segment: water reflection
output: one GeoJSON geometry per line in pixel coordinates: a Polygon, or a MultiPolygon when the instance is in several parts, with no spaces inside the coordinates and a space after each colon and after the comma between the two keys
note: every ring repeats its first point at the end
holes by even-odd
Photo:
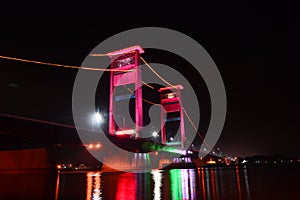
{"type": "Polygon", "coordinates": [[[215,167],[209,168],[200,168],[196,170],[191,170],[179,169],[166,171],[158,170],[154,170],[148,173],[142,173],[138,174],[130,173],[104,173],[98,171],[94,172],[65,171],[60,173],[56,176],[56,172],[39,170],[28,172],[20,171],[19,174],[9,174],[5,171],[0,172],[0,199],[22,199],[39,200],[44,199],[67,200],[82,200],[103,199],[107,200],[114,199],[152,199],[156,200],[183,199],[192,199],[211,200],[215,199],[226,200],[237,200],[284,199],[299,199],[298,189],[299,187],[300,172],[299,167],[277,167],[261,168],[227,167],[225,168],[215,167]]]}
{"type": "Polygon", "coordinates": [[[101,180],[101,173],[99,172],[89,172],[86,174],[87,178],[87,184],[86,189],[87,187],[86,196],[86,200],[101,200],[102,198],[101,193],[102,195],[101,180]]]}
{"type": "Polygon", "coordinates": [[[216,189],[215,175],[215,171],[211,169],[210,171],[211,181],[212,195],[212,199],[215,200],[217,199],[218,192],[217,194],[216,189]]]}
{"type": "Polygon", "coordinates": [[[171,199],[176,199],[185,200],[189,199],[192,200],[196,199],[196,187],[195,183],[196,178],[194,169],[174,169],[169,171],[170,177],[170,181],[171,199]]]}
{"type": "Polygon", "coordinates": [[[56,185],[55,199],[66,199],[71,196],[73,200],[80,199],[81,190],[85,188],[85,194],[83,199],[89,200],[112,199],[120,200],[127,199],[149,199],[160,200],[164,199],[185,200],[192,200],[199,199],[208,200],[227,199],[250,200],[250,195],[247,171],[246,168],[234,167],[236,168],[209,168],[187,169],[173,169],[168,171],[158,170],[153,170],[147,173],[125,173],[121,172],[117,173],[87,172],[78,173],[74,174],[70,173],[59,173],[56,185]],[[72,192],[70,189],[67,185],[72,185],[72,192]],[[85,179],[80,178],[85,176],[85,179]]]}
{"type": "Polygon", "coordinates": [[[199,185],[202,190],[201,189],[202,193],[202,196],[203,200],[206,200],[206,185],[204,175],[204,170],[201,170],[200,172],[200,168],[198,168],[198,172],[199,180],[201,180],[201,183],[200,181],[199,185]]]}
{"type": "Polygon", "coordinates": [[[250,195],[248,179],[247,174],[247,170],[245,167],[242,171],[238,166],[234,168],[198,168],[198,179],[199,177],[198,186],[200,195],[203,200],[231,199],[250,200],[250,195]]]}
{"type": "Polygon", "coordinates": [[[60,173],[59,171],[57,176],[56,183],[55,196],[55,200],[58,200],[59,191],[60,179],[60,173]]]}
{"type": "Polygon", "coordinates": [[[244,173],[245,183],[246,191],[247,199],[250,200],[250,192],[249,188],[248,177],[246,168],[244,168],[244,173]]]}
{"type": "Polygon", "coordinates": [[[151,196],[151,192],[150,187],[151,186],[150,179],[150,173],[135,173],[137,174],[131,173],[121,173],[118,177],[117,187],[116,194],[116,198],[114,198],[118,200],[133,199],[147,199],[149,198],[146,198],[151,196]]]}
{"type": "Polygon", "coordinates": [[[135,199],[136,194],[136,190],[135,185],[136,187],[136,182],[135,175],[131,173],[124,173],[119,175],[117,184],[116,199],[121,199],[119,200],[126,199],[135,199]]]}
{"type": "Polygon", "coordinates": [[[162,177],[163,177],[161,172],[163,171],[160,170],[152,170],[151,174],[152,176],[152,178],[154,182],[153,196],[154,195],[153,199],[156,200],[160,200],[161,198],[161,193],[162,181],[162,177]]]}
{"type": "Polygon", "coordinates": [[[236,166],[236,171],[235,169],[237,184],[238,194],[239,200],[243,200],[242,199],[241,184],[239,172],[239,168],[240,167],[236,166]]]}

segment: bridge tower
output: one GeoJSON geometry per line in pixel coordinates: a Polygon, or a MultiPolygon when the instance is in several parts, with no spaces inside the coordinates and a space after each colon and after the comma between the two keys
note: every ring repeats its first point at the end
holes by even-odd
{"type": "MultiPolygon", "coordinates": [[[[129,71],[110,71],[110,87],[109,110],[109,134],[114,135],[118,135],[125,134],[134,135],[137,139],[141,130],[140,127],[144,126],[143,125],[143,119],[142,96],[142,76],[140,66],[140,54],[145,52],[140,46],[134,46],[108,53],[107,55],[111,58],[111,69],[126,70],[129,71]],[[115,101],[118,100],[128,99],[130,98],[135,98],[135,127],[131,127],[131,129],[127,129],[124,127],[120,127],[116,130],[114,114],[116,107],[115,101]],[[121,96],[116,96],[113,91],[118,87],[122,86],[123,87],[130,84],[134,84],[134,94],[129,93],[121,96]]],[[[120,125],[124,126],[124,124],[120,125]]]]}
{"type": "Polygon", "coordinates": [[[180,85],[176,85],[176,86],[160,88],[160,90],[159,88],[160,96],[161,106],[165,109],[161,109],[161,141],[163,144],[172,145],[181,145],[182,148],[184,148],[185,138],[184,120],[183,116],[182,107],[181,95],[181,91],[184,87],[180,85]],[[180,136],[179,138],[175,136],[178,130],[178,126],[179,126],[180,136]]]}

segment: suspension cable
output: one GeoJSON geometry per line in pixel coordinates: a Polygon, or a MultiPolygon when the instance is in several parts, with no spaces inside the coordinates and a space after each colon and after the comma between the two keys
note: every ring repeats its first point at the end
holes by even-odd
{"type": "Polygon", "coordinates": [[[173,85],[166,80],[157,73],[142,57],[140,57],[141,59],[150,70],[160,79],[165,83],[170,86],[173,87],[173,85]]]}
{"type": "Polygon", "coordinates": [[[110,69],[96,68],[79,66],[67,65],[53,63],[38,61],[26,59],[16,58],[17,57],[1,56],[0,54],[0,58],[8,60],[18,61],[22,62],[31,63],[37,64],[50,66],[57,67],[69,68],[76,69],[90,70],[97,71],[120,72],[128,72],[133,70],[126,70],[110,69]]]}

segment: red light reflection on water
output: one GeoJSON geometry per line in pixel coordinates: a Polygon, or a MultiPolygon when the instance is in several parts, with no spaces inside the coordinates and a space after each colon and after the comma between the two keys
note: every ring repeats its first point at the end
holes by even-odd
{"type": "MultiPolygon", "coordinates": [[[[205,176],[203,168],[202,168],[200,173],[198,174],[200,174],[201,178],[201,185],[200,185],[202,189],[203,200],[206,200],[206,193],[205,180],[205,176]]],[[[200,171],[200,169],[199,167],[198,172],[200,171]]]]}
{"type": "Polygon", "coordinates": [[[59,192],[60,178],[60,172],[58,172],[56,183],[55,196],[55,200],[58,200],[59,192]]]}
{"type": "Polygon", "coordinates": [[[118,179],[116,195],[116,200],[127,200],[131,199],[132,200],[136,199],[136,181],[135,174],[131,173],[123,173],[119,175],[118,179]]]}
{"type": "Polygon", "coordinates": [[[198,173],[199,181],[198,183],[200,191],[199,191],[201,195],[203,200],[231,199],[246,200],[250,200],[250,192],[247,173],[247,169],[245,167],[241,170],[240,166],[236,166],[231,168],[198,168],[198,173]]]}
{"type": "Polygon", "coordinates": [[[239,200],[242,200],[242,196],[241,185],[239,172],[239,168],[237,165],[235,171],[236,172],[236,176],[237,184],[238,194],[239,200]]]}
{"type": "Polygon", "coordinates": [[[211,183],[211,189],[212,187],[211,191],[212,195],[212,199],[216,200],[217,199],[216,194],[217,196],[216,192],[216,188],[215,177],[214,169],[212,168],[210,169],[211,183]]]}

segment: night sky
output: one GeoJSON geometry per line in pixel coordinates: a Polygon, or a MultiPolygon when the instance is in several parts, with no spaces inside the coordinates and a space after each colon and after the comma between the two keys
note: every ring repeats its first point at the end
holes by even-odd
{"type": "MultiPolygon", "coordinates": [[[[0,35],[0,55],[71,65],[79,66],[91,50],[108,37],[120,32],[133,28],[151,26],[170,28],[181,32],[193,38],[205,48],[217,65],[224,81],[228,101],[226,122],[218,144],[224,152],[242,156],[257,154],[286,154],[299,155],[299,104],[300,100],[299,89],[300,82],[299,75],[300,16],[295,7],[281,4],[275,2],[263,4],[259,1],[250,3],[241,3],[237,1],[229,3],[209,3],[197,5],[171,4],[153,4],[146,6],[147,2],[136,4],[131,6],[102,4],[98,6],[88,5],[45,5],[40,9],[9,5],[1,14],[0,35]]],[[[0,112],[15,115],[72,125],[72,90],[77,70],[73,69],[64,69],[4,60],[0,58],[0,83],[1,97],[0,112]]],[[[1,145],[7,145],[13,143],[21,143],[28,140],[47,142],[74,141],[78,139],[74,130],[1,117],[0,118],[1,145]],[[6,134],[11,135],[26,135],[26,139],[13,139],[6,134]]],[[[144,54],[149,62],[160,62],[172,66],[179,59],[171,55],[164,54],[160,57],[144,54]]],[[[205,85],[196,82],[191,74],[191,82],[198,92],[206,92],[205,85]]],[[[202,104],[204,115],[209,117],[209,100],[203,100],[202,104]]],[[[204,119],[200,124],[200,132],[205,133],[209,119],[204,119]]],[[[189,78],[189,70],[182,72],[189,78]]]]}

